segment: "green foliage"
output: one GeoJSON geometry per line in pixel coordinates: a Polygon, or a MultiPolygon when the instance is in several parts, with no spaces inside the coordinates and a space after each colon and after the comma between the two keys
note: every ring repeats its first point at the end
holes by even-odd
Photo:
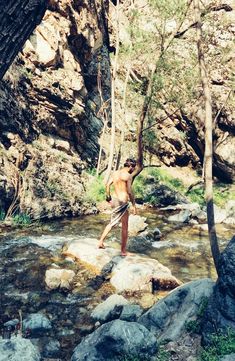
{"type": "Polygon", "coordinates": [[[214,185],[213,193],[214,197],[214,201],[216,205],[220,207],[224,207],[229,200],[235,200],[235,195],[234,188],[227,186],[229,187],[224,188],[224,184],[218,183],[214,185]]]}
{"type": "Polygon", "coordinates": [[[168,361],[170,357],[170,356],[169,352],[165,351],[164,349],[164,345],[160,345],[158,353],[156,359],[156,361],[168,361]]]}
{"type": "MultiPolygon", "coordinates": [[[[85,199],[89,201],[96,202],[100,202],[104,200],[105,200],[105,187],[104,183],[103,178],[102,176],[92,176],[90,181],[89,182],[86,190],[85,199]]],[[[95,170],[90,170],[90,174],[94,174],[95,170]]]]}
{"type": "Polygon", "coordinates": [[[31,70],[24,68],[26,67],[21,67],[20,69],[20,73],[22,77],[26,78],[31,80],[33,78],[33,74],[31,70]]]}
{"type": "Polygon", "coordinates": [[[145,168],[141,173],[135,180],[133,186],[133,188],[136,198],[141,198],[146,202],[150,203],[151,204],[155,204],[157,200],[156,199],[155,197],[151,196],[150,197],[145,194],[146,185],[148,184],[150,178],[153,178],[155,183],[162,183],[174,190],[183,193],[185,190],[183,184],[179,179],[171,177],[167,172],[167,171],[157,168],[145,168]]]}
{"type": "Polygon", "coordinates": [[[199,188],[194,188],[189,191],[188,194],[187,194],[191,201],[191,202],[195,202],[202,206],[206,205],[205,204],[204,193],[204,188],[202,187],[197,187],[199,188]]]}
{"type": "Polygon", "coordinates": [[[17,214],[12,217],[13,221],[14,224],[20,226],[27,226],[31,224],[32,222],[32,221],[29,215],[28,215],[24,213],[20,213],[18,214],[17,214]]]}
{"type": "Polygon", "coordinates": [[[206,297],[204,297],[201,302],[197,313],[196,318],[195,320],[191,320],[185,323],[185,327],[188,332],[191,333],[200,333],[202,324],[202,320],[203,316],[208,304],[208,298],[206,297]]]}
{"type": "Polygon", "coordinates": [[[150,5],[151,3],[152,7],[157,9],[163,18],[164,20],[171,19],[177,17],[181,18],[186,8],[187,2],[184,0],[150,0],[150,5]]]}
{"type": "MultiPolygon", "coordinates": [[[[218,184],[214,184],[213,191],[213,195],[214,203],[218,206],[222,208],[224,207],[229,200],[235,200],[235,192],[233,191],[231,186],[224,187],[224,184],[220,183],[216,183],[218,184]]],[[[202,185],[195,188],[191,189],[188,193],[187,195],[190,199],[192,202],[196,202],[203,206],[205,205],[204,191],[204,187],[202,185]]]]}
{"type": "Polygon", "coordinates": [[[150,148],[156,147],[157,143],[157,137],[155,133],[152,129],[149,129],[144,132],[143,141],[145,148],[147,148],[152,147],[150,148]]]}
{"type": "Polygon", "coordinates": [[[201,329],[201,323],[197,320],[191,320],[189,321],[185,324],[185,326],[186,330],[190,333],[199,333],[201,329]]]}
{"type": "Polygon", "coordinates": [[[232,330],[227,330],[226,334],[219,333],[212,335],[211,340],[211,344],[209,347],[205,347],[200,356],[200,357],[199,361],[219,361],[220,357],[222,356],[230,354],[235,352],[235,332],[232,330]]]}
{"type": "Polygon", "coordinates": [[[58,193],[60,192],[60,188],[58,184],[55,180],[50,180],[46,182],[46,186],[50,193],[53,194],[58,193]]]}

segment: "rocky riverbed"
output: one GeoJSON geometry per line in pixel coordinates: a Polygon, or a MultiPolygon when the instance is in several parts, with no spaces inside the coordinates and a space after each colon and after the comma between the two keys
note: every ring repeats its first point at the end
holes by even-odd
{"type": "MultiPolygon", "coordinates": [[[[51,359],[70,360],[74,349],[85,336],[98,331],[97,327],[102,321],[94,315],[96,307],[113,295],[119,293],[119,297],[123,297],[125,306],[114,303],[105,322],[120,318],[124,322],[129,322],[129,316],[135,322],[140,315],[156,303],[160,298],[182,282],[215,275],[209,253],[209,249],[205,231],[199,227],[183,226],[165,222],[163,214],[145,211],[144,215],[148,226],[147,231],[140,236],[130,238],[129,246],[133,254],[124,259],[120,255],[120,246],[118,239],[120,230],[117,228],[107,241],[107,247],[104,251],[96,249],[97,239],[109,215],[88,216],[75,220],[63,220],[29,228],[28,230],[2,231],[0,247],[1,257],[1,332],[5,338],[9,333],[23,335],[25,343],[30,339],[44,360],[51,359]],[[153,289],[151,278],[155,278],[157,286],[153,289]],[[155,236],[150,243],[151,234],[155,236]],[[156,226],[160,228],[156,233],[156,226]],[[140,246],[140,252],[136,244],[140,246]]],[[[232,231],[231,227],[221,226],[220,244],[224,246],[232,231]]],[[[36,355],[32,360],[37,360],[37,351],[31,351],[31,344],[27,344],[31,353],[36,355]]],[[[20,344],[16,348],[24,347],[20,344]]]]}

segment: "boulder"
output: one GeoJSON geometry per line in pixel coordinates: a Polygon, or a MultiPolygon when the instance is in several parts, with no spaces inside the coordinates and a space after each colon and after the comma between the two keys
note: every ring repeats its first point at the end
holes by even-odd
{"type": "Polygon", "coordinates": [[[148,226],[149,225],[145,222],[147,218],[136,215],[130,214],[129,218],[128,227],[128,232],[129,236],[135,236],[139,233],[145,230],[148,226]]]}
{"type": "Polygon", "coordinates": [[[189,210],[183,210],[179,213],[168,217],[168,221],[173,222],[183,223],[187,223],[189,220],[191,213],[189,210]]]}
{"type": "Polygon", "coordinates": [[[214,291],[209,300],[208,306],[204,316],[203,331],[203,343],[210,343],[210,335],[217,332],[217,330],[221,330],[223,332],[227,332],[229,328],[235,330],[235,235],[225,249],[221,255],[219,262],[219,276],[215,286],[214,291]]]}
{"type": "Polygon", "coordinates": [[[97,246],[98,240],[90,238],[82,238],[71,242],[68,247],[66,254],[77,258],[84,262],[97,268],[97,271],[107,272],[106,268],[107,266],[110,273],[112,270],[112,276],[110,280],[111,284],[115,287],[117,292],[121,292],[125,290],[137,291],[142,290],[150,291],[151,289],[150,281],[152,278],[156,279],[159,285],[159,289],[172,289],[180,285],[182,283],[174,277],[169,269],[156,260],[155,260],[143,255],[129,255],[121,258],[119,250],[108,247],[104,249],[98,249],[97,246]]]}
{"type": "Polygon", "coordinates": [[[55,289],[60,287],[61,288],[69,289],[71,288],[71,284],[75,275],[75,272],[71,270],[63,269],[55,269],[53,268],[46,271],[46,273],[45,282],[49,290],[55,289]]]}
{"type": "Polygon", "coordinates": [[[130,237],[128,241],[127,247],[129,251],[141,253],[146,251],[147,250],[152,248],[152,243],[150,238],[147,233],[146,235],[141,235],[134,237],[130,237]]]}
{"type": "Polygon", "coordinates": [[[126,257],[122,259],[114,266],[111,279],[110,280],[111,284],[116,288],[117,292],[122,292],[126,290],[131,291],[135,291],[139,290],[144,291],[151,291],[151,279],[154,279],[158,284],[159,289],[172,289],[180,285],[181,283],[178,279],[173,276],[172,275],[170,270],[159,262],[157,260],[142,256],[136,255],[132,255],[126,257]]]}
{"type": "Polygon", "coordinates": [[[116,256],[121,255],[119,250],[108,247],[104,249],[97,249],[98,240],[93,238],[80,238],[70,242],[66,251],[66,255],[69,255],[79,259],[82,261],[94,266],[99,270],[100,270],[116,256]]]}
{"type": "Polygon", "coordinates": [[[141,325],[136,322],[128,322],[120,320],[114,320],[103,325],[96,330],[91,334],[82,340],[80,344],[76,347],[72,356],[71,361],[118,361],[127,357],[145,357],[145,359],[153,355],[157,352],[157,341],[154,335],[150,332],[142,325],[141,325]]]}
{"type": "Polygon", "coordinates": [[[119,318],[121,319],[119,320],[123,320],[127,321],[132,322],[138,321],[136,320],[142,315],[143,311],[143,310],[139,305],[131,304],[129,305],[125,305],[123,306],[121,314],[119,318]]]}
{"type": "Polygon", "coordinates": [[[31,337],[32,336],[36,336],[39,334],[43,334],[50,330],[52,328],[50,320],[44,315],[40,313],[33,313],[35,314],[31,314],[28,316],[23,321],[23,331],[29,333],[31,337]]]}
{"type": "Polygon", "coordinates": [[[173,341],[178,339],[185,330],[186,322],[195,319],[200,306],[205,299],[210,297],[213,291],[214,283],[211,279],[204,279],[202,280],[197,280],[183,285],[170,293],[158,302],[139,318],[138,322],[143,325],[158,337],[158,340],[164,340],[173,341]]]}
{"type": "Polygon", "coordinates": [[[146,187],[145,196],[145,198],[151,198],[151,204],[155,207],[165,207],[171,205],[176,205],[182,203],[188,203],[188,201],[186,197],[168,187],[168,186],[162,184],[158,185],[155,183],[154,185],[150,185],[146,187]]]}
{"type": "Polygon", "coordinates": [[[12,337],[10,340],[0,339],[0,357],[1,361],[9,361],[7,360],[16,361],[40,361],[41,357],[38,349],[33,345],[29,339],[26,339],[18,336],[16,337],[12,337]]]}
{"type": "Polygon", "coordinates": [[[123,306],[128,304],[128,302],[124,297],[120,295],[114,294],[109,297],[103,302],[100,304],[92,311],[91,316],[94,319],[102,323],[107,322],[119,317],[120,314],[123,308],[123,306]]]}
{"type": "Polygon", "coordinates": [[[44,346],[43,351],[43,356],[47,358],[57,358],[59,357],[61,352],[60,343],[58,340],[49,340],[47,344],[44,346]]]}

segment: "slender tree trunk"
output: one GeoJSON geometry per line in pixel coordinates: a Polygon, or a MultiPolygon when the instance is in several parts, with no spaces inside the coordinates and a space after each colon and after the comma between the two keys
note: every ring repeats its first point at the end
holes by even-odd
{"type": "Polygon", "coordinates": [[[123,116],[123,123],[121,131],[121,135],[120,144],[117,157],[116,170],[119,168],[120,163],[122,154],[122,150],[125,138],[125,133],[127,125],[126,122],[126,97],[128,80],[130,75],[131,66],[130,62],[127,69],[127,70],[124,87],[123,96],[122,106],[123,116]]]}
{"type": "Polygon", "coordinates": [[[142,108],[137,127],[137,165],[136,169],[133,174],[133,182],[135,178],[141,171],[142,171],[144,167],[143,162],[143,134],[144,122],[146,118],[150,106],[152,95],[153,89],[153,85],[154,77],[156,73],[157,69],[157,62],[151,72],[151,74],[149,78],[146,92],[142,108]]]}
{"type": "Polygon", "coordinates": [[[218,263],[220,254],[216,232],[215,225],[214,217],[213,194],[212,162],[213,158],[213,147],[212,132],[213,126],[212,113],[211,96],[205,62],[202,41],[202,31],[201,14],[200,9],[199,0],[194,0],[195,11],[197,19],[197,39],[198,57],[201,79],[204,97],[205,107],[205,141],[204,164],[205,197],[207,206],[207,214],[208,230],[210,245],[213,258],[218,275],[219,273],[218,263]]]}
{"type": "Polygon", "coordinates": [[[108,165],[105,177],[104,182],[107,183],[111,173],[112,169],[115,145],[115,139],[116,121],[116,117],[115,96],[116,83],[117,69],[118,62],[119,48],[119,0],[117,0],[116,7],[116,25],[117,23],[116,30],[116,49],[113,68],[112,74],[111,93],[111,101],[112,119],[111,136],[110,145],[109,158],[108,165]]]}
{"type": "Polygon", "coordinates": [[[1,0],[0,3],[0,80],[2,78],[18,53],[22,48],[25,42],[29,37],[35,28],[40,22],[45,12],[48,0],[1,0]]]}

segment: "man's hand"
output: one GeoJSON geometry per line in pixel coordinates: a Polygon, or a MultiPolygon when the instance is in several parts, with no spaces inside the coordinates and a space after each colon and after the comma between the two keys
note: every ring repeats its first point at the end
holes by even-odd
{"type": "Polygon", "coordinates": [[[106,195],[106,201],[109,202],[110,202],[112,198],[111,197],[110,195],[106,195]]]}
{"type": "Polygon", "coordinates": [[[137,215],[137,209],[135,204],[133,207],[133,215],[137,215]]]}

